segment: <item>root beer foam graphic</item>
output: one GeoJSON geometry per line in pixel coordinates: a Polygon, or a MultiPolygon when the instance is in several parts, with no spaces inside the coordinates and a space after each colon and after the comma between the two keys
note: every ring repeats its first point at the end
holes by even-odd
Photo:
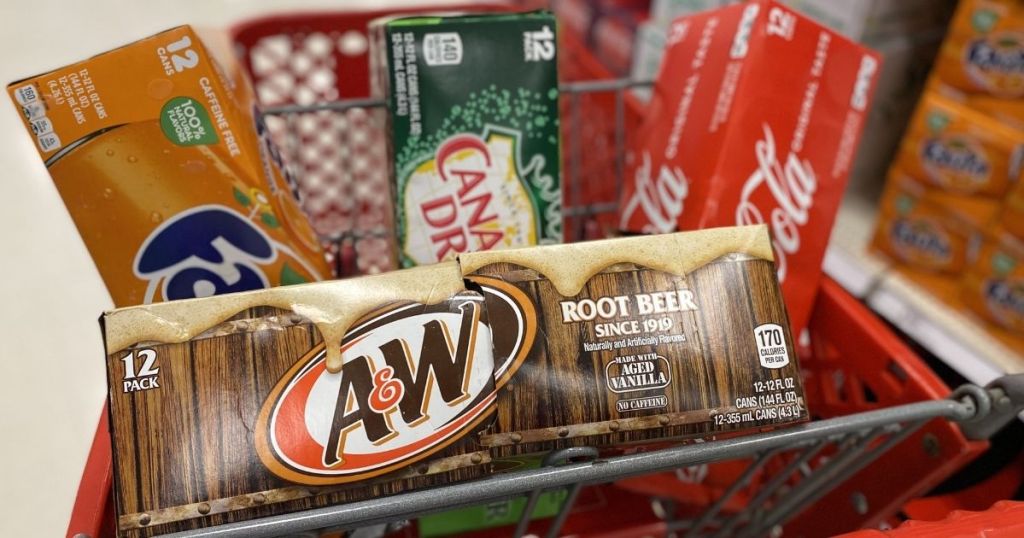
{"type": "Polygon", "coordinates": [[[7,90],[25,118],[25,123],[116,305],[122,306],[204,296],[319,280],[331,276],[315,234],[299,208],[292,182],[266,132],[245,81],[226,78],[190,27],[179,27],[64,68],[11,84],[7,90]]]}
{"type": "Polygon", "coordinates": [[[375,67],[375,93],[386,97],[389,110],[389,165],[394,177],[399,255],[403,267],[453,259],[460,253],[559,242],[562,236],[558,103],[554,19],[549,13],[389,18],[373,22],[372,57],[375,67]]]}

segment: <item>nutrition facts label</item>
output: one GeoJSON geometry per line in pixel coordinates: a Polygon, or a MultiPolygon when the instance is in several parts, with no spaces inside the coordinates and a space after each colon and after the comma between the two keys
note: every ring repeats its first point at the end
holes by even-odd
{"type": "Polygon", "coordinates": [[[46,116],[46,106],[40,96],[38,88],[33,84],[27,84],[15,89],[15,99],[21,107],[23,114],[29,122],[31,128],[36,137],[37,143],[43,152],[50,152],[59,149],[62,145],[60,139],[53,131],[53,124],[46,116]]]}

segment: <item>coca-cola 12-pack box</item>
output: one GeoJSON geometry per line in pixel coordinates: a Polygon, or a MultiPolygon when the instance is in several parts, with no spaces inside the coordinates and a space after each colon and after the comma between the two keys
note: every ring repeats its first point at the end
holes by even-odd
{"type": "Polygon", "coordinates": [[[774,1],[759,0],[676,19],[669,29],[665,56],[645,118],[634,140],[620,212],[620,228],[630,232],[654,233],[728,225],[764,223],[771,229],[778,271],[794,331],[802,330],[809,316],[832,223],[848,178],[880,68],[879,55],[774,1]]]}

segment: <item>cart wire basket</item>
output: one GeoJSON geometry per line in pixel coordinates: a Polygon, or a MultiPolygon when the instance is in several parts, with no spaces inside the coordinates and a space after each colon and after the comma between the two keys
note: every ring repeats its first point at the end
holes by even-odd
{"type": "MultiPolygon", "coordinates": [[[[579,447],[550,452],[540,468],[504,473],[479,480],[342,505],[183,532],[166,536],[219,537],[343,536],[346,531],[363,528],[367,536],[417,536],[416,519],[427,514],[524,498],[512,523],[463,533],[467,536],[752,536],[820,536],[880,525],[910,499],[922,495],[986,450],[990,437],[1024,409],[1024,376],[1006,376],[983,388],[969,384],[951,392],[921,360],[859,302],[826,277],[820,291],[807,335],[800,342],[801,364],[812,421],[795,427],[598,458],[596,449],[579,447]],[[545,492],[558,492],[559,508],[547,517],[532,517],[545,492]],[[588,495],[599,503],[576,502],[588,495]]],[[[311,219],[321,235],[339,277],[390,270],[389,189],[385,163],[382,101],[369,98],[366,27],[370,20],[392,12],[294,14],[249,21],[234,28],[236,46],[263,105],[268,127],[282,149],[311,219]]],[[[567,241],[604,237],[614,230],[616,205],[627,163],[628,138],[642,116],[643,106],[630,92],[650,82],[611,78],[578,37],[563,30],[559,50],[562,85],[564,210],[567,241]]],[[[110,442],[105,420],[100,421],[66,536],[88,538],[112,535],[110,442]]]]}

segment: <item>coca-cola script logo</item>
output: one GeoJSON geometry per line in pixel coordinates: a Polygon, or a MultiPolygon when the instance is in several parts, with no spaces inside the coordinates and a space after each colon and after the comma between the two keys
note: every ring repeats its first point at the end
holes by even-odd
{"type": "Polygon", "coordinates": [[[766,215],[752,198],[761,186],[765,186],[771,195],[772,203],[768,217],[773,239],[772,241],[776,259],[779,280],[784,282],[787,272],[787,257],[800,250],[801,228],[808,223],[817,185],[816,177],[810,163],[791,151],[783,164],[777,156],[774,134],[768,124],[763,124],[764,138],[755,144],[755,152],[758,162],[758,168],[743,185],[735,216],[737,225],[764,224],[766,215]]]}
{"type": "Polygon", "coordinates": [[[656,177],[651,174],[652,167],[650,154],[645,151],[642,155],[640,164],[634,172],[635,191],[624,207],[621,213],[621,228],[629,229],[629,222],[636,211],[641,210],[649,223],[644,226],[643,233],[667,233],[676,230],[678,216],[682,214],[685,200],[689,192],[689,183],[683,171],[678,167],[661,166],[656,177]]]}
{"type": "Polygon", "coordinates": [[[482,423],[493,413],[497,389],[514,373],[533,344],[536,318],[531,301],[509,285],[483,288],[484,295],[500,299],[488,313],[500,325],[492,330],[482,317],[484,298],[477,294],[463,293],[437,305],[403,304],[372,316],[350,329],[342,343],[343,369],[335,375],[326,370],[324,345],[318,346],[293,365],[280,379],[264,401],[256,426],[256,450],[263,464],[276,475],[292,482],[314,485],[337,484],[365,479],[402,468],[442,450],[482,423]]]}
{"type": "Polygon", "coordinates": [[[536,244],[540,233],[537,209],[524,177],[535,173],[543,166],[533,161],[526,167],[520,166],[518,152],[520,132],[489,126],[483,136],[463,132],[448,138],[439,145],[433,157],[418,164],[410,171],[403,189],[403,229],[404,233],[403,252],[407,260],[417,265],[452,259],[460,253],[536,244]]]}

